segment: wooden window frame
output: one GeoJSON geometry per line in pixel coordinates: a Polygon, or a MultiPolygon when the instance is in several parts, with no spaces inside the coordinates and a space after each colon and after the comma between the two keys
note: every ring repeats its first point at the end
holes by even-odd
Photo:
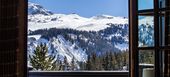
{"type": "MultiPolygon", "coordinates": [[[[170,11],[169,10],[169,7],[163,8],[159,8],[159,0],[153,0],[154,5],[153,9],[150,9],[138,10],[138,0],[130,0],[129,3],[129,27],[130,31],[129,35],[130,35],[129,39],[130,43],[129,47],[130,53],[130,77],[139,77],[139,62],[138,58],[139,50],[154,50],[155,52],[155,61],[154,65],[155,63],[154,69],[155,67],[155,77],[160,77],[161,75],[161,71],[159,71],[163,68],[161,67],[160,66],[160,56],[161,58],[160,54],[162,50],[170,50],[170,46],[161,46],[159,41],[161,40],[159,35],[160,31],[159,33],[159,16],[164,15],[168,14],[167,13],[166,11],[170,11]],[[155,38],[154,40],[155,46],[151,47],[138,47],[138,18],[139,14],[141,16],[153,16],[154,18],[154,38],[155,38]],[[165,12],[164,12],[160,14],[161,11],[165,11],[165,12]]],[[[167,27],[168,24],[166,23],[169,22],[169,18],[165,18],[165,26],[167,27]]],[[[168,28],[165,29],[165,35],[168,35],[166,31],[167,31],[168,28]]],[[[165,38],[165,41],[169,39],[167,38],[165,38]]],[[[166,5],[168,4],[166,1],[166,5]]],[[[166,15],[165,17],[167,17],[166,15]]]]}
{"type": "MultiPolygon", "coordinates": [[[[50,76],[54,77],[52,76],[57,77],[113,77],[111,76],[116,77],[128,77],[129,75],[129,71],[131,70],[127,71],[83,71],[77,72],[78,71],[73,72],[75,71],[71,72],[59,72],[55,71],[47,72],[49,71],[39,72],[29,72],[27,66],[27,52],[24,52],[24,66],[26,70],[24,70],[24,77],[35,76],[40,76],[38,75],[45,77],[43,76],[52,77],[50,76]]],[[[25,20],[23,20],[27,23],[23,23],[27,26],[25,28],[24,26],[24,31],[25,37],[24,35],[24,40],[26,40],[24,44],[25,47],[24,48],[25,51],[27,51],[27,35],[28,31],[27,33],[28,26],[27,21],[28,23],[27,17],[28,13],[27,8],[28,10],[28,0],[21,0],[24,1],[25,5],[24,6],[25,11],[24,12],[25,16],[25,20]]],[[[129,6],[129,3],[128,4],[129,6]]]]}

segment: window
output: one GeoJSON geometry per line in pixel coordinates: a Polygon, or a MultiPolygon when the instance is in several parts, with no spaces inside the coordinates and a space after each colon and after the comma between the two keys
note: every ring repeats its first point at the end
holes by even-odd
{"type": "MultiPolygon", "coordinates": [[[[129,8],[130,8],[129,13],[130,11],[129,17],[130,21],[129,25],[130,31],[130,43],[130,76],[132,77],[145,76],[149,75],[144,73],[146,73],[150,69],[153,74],[148,74],[150,75],[155,75],[155,77],[168,77],[170,76],[169,72],[170,68],[169,66],[170,62],[169,51],[170,49],[169,44],[170,46],[169,36],[170,30],[169,25],[170,27],[169,18],[170,17],[169,10],[169,0],[150,0],[151,2],[150,6],[146,7],[138,8],[138,5],[141,6],[140,1],[136,0],[130,0],[129,3],[130,3],[129,8]],[[148,40],[139,40],[143,37],[140,36],[145,36],[140,32],[144,32],[147,34],[146,38],[149,38],[149,41],[154,41],[148,43],[148,40]],[[148,66],[143,68],[144,67],[139,67],[140,65],[144,65],[147,63],[148,66]],[[146,23],[140,24],[142,19],[144,19],[146,23]],[[151,20],[153,20],[153,25],[150,25],[151,20]],[[154,29],[154,31],[153,32],[150,30],[154,29]],[[146,27],[143,26],[145,25],[146,27]],[[142,73],[140,72],[143,71],[142,73]]],[[[0,17],[0,28],[1,26],[0,33],[1,37],[0,38],[0,42],[1,48],[0,46],[1,53],[0,51],[1,58],[0,63],[1,69],[0,76],[5,76],[10,77],[15,76],[19,76],[23,77],[25,71],[25,74],[27,70],[24,70],[24,66],[26,60],[23,60],[26,58],[22,58],[25,56],[23,51],[27,51],[24,44],[26,37],[22,37],[25,35],[26,29],[26,24],[24,21],[25,16],[26,13],[23,12],[26,7],[23,6],[25,6],[24,1],[26,0],[7,0],[5,1],[1,1],[0,4],[0,17]],[[10,34],[8,30],[11,30],[11,36],[7,36],[4,34],[10,34]],[[5,11],[8,9],[10,12],[5,11]],[[6,59],[10,59],[7,62],[6,59]]],[[[40,57],[44,56],[43,53],[47,52],[49,48],[46,47],[50,44],[48,44],[40,43],[40,45],[34,44],[39,41],[35,41],[38,37],[39,39],[41,37],[37,35],[31,35],[32,34],[37,33],[33,31],[28,29],[28,36],[29,34],[28,41],[33,41],[32,43],[28,42],[28,44],[36,46],[35,50],[37,50],[37,52],[33,53],[30,52],[30,55],[28,55],[28,60],[32,59],[32,63],[37,64],[39,63],[33,63],[39,60],[45,60],[44,59],[45,58],[38,59],[39,58],[33,59],[33,58],[32,54],[38,54],[38,56],[35,55],[34,57],[40,57]],[[40,53],[38,51],[45,51],[40,53]]],[[[49,67],[53,66],[54,59],[54,55],[50,54],[49,56],[49,51],[46,59],[47,60],[45,64],[51,65],[47,67],[49,67]],[[51,62],[53,64],[47,64],[51,62]]],[[[118,73],[124,76],[125,75],[119,72],[115,73],[117,72],[109,72],[103,73],[100,71],[101,72],[97,73],[101,77],[104,75],[110,76],[112,74],[118,74],[118,73]]],[[[42,13],[46,16],[47,16],[54,13],[52,13],[46,10],[42,9],[41,11],[32,12],[32,14],[36,14],[36,12],[42,13]]],[[[63,63],[65,69],[71,67],[66,65],[67,63],[67,57],[64,57],[63,59],[64,65],[63,63]]],[[[82,72],[69,72],[70,74],[78,76],[76,75],[79,73],[84,73],[82,72]]],[[[46,23],[46,21],[40,21],[36,19],[32,21],[36,21],[40,23],[46,23]]],[[[44,32],[44,33],[43,37],[48,35],[48,32],[44,32]]],[[[45,42],[45,43],[50,40],[41,39],[43,40],[39,40],[45,42]]],[[[92,75],[96,74],[96,72],[88,72],[92,75]]],[[[55,72],[50,72],[50,74],[54,76],[55,72]]],[[[51,19],[51,21],[55,21],[57,19],[51,19]]],[[[76,45],[75,49],[80,49],[76,45]]],[[[41,6],[37,5],[39,8],[43,8],[41,6]]],[[[50,48],[54,48],[54,44],[53,46],[50,46],[50,48]]],[[[36,67],[32,70],[34,70],[40,67],[36,67]]],[[[38,74],[42,74],[42,72],[38,72],[38,74]]],[[[55,39],[53,40],[53,39],[49,41],[51,41],[55,41],[55,39]]],[[[62,44],[63,41],[58,42],[62,44]]],[[[61,73],[56,73],[59,75],[61,75],[61,73]]],[[[42,68],[41,68],[37,71],[42,70],[42,68]]],[[[92,31],[88,31],[92,33],[94,32],[92,31]]],[[[61,38],[62,41],[65,38],[61,38]]],[[[70,45],[73,43],[67,43],[70,45]]],[[[41,67],[43,67],[41,65],[37,65],[41,67]]],[[[35,72],[34,72],[30,74],[35,74],[35,72]]],[[[148,4],[143,0],[145,2],[141,2],[148,4]]],[[[35,17],[33,16],[35,15],[31,16],[29,17],[35,17]]],[[[43,32],[41,31],[41,29],[39,33],[43,32]]],[[[63,36],[59,36],[58,36],[59,38],[63,36]]],[[[41,18],[41,15],[38,16],[41,18]]],[[[41,26],[43,25],[39,26],[38,27],[43,27],[41,26]]],[[[35,27],[36,30],[38,28],[36,27],[35,27]]],[[[48,31],[48,29],[44,30],[48,31]]],[[[73,45],[77,44],[77,42],[73,45]]],[[[49,70],[48,68],[45,70],[49,70]]],[[[30,21],[32,20],[27,19],[30,21]]],[[[77,19],[79,18],[74,18],[77,19]]],[[[38,23],[33,23],[36,24],[38,23]]],[[[70,49],[65,49],[68,50],[70,49]]]]}
{"type": "Polygon", "coordinates": [[[169,53],[170,48],[169,45],[169,4],[169,0],[137,0],[129,3],[134,4],[130,6],[131,11],[130,9],[130,43],[131,67],[131,77],[141,77],[145,76],[154,77],[168,77],[169,75],[169,66],[168,68],[169,61],[169,57],[167,56],[169,53]],[[140,63],[144,64],[148,63],[153,67],[146,67],[141,69],[139,66],[142,64],[140,63]],[[133,33],[134,31],[139,33],[133,33]],[[149,73],[151,74],[146,74],[149,73]]]}
{"type": "Polygon", "coordinates": [[[129,59],[128,61],[129,53],[129,44],[128,9],[128,0],[124,1],[119,1],[109,0],[103,1],[93,0],[95,1],[88,0],[84,1],[62,0],[53,1],[29,0],[28,5],[28,39],[27,46],[28,44],[27,51],[28,67],[34,71],[92,71],[128,71],[129,67],[129,59]]]}

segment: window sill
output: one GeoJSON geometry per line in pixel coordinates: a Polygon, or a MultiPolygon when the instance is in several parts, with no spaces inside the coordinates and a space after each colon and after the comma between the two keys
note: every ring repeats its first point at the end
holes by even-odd
{"type": "Polygon", "coordinates": [[[71,71],[67,72],[63,72],[49,71],[30,71],[28,74],[30,75],[27,77],[128,77],[128,73],[130,72],[127,71],[86,71],[80,72],[76,71],[72,72],[71,71]]]}

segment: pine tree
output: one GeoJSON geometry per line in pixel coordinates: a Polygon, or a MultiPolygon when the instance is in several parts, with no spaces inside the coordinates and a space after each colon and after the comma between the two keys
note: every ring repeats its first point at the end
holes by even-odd
{"type": "Polygon", "coordinates": [[[75,58],[73,56],[71,63],[71,70],[75,70],[75,58]]]}
{"type": "Polygon", "coordinates": [[[68,69],[69,65],[69,64],[67,60],[67,59],[66,55],[64,58],[63,69],[64,70],[68,70],[69,68],[68,69]]]}
{"type": "Polygon", "coordinates": [[[108,52],[106,52],[105,56],[103,58],[103,66],[104,70],[108,70],[109,68],[109,59],[108,52]]]}
{"type": "Polygon", "coordinates": [[[87,59],[86,66],[86,70],[91,70],[92,67],[91,62],[90,58],[91,59],[90,55],[89,54],[87,59]]]}
{"type": "Polygon", "coordinates": [[[97,69],[96,60],[96,53],[94,52],[92,53],[91,62],[92,66],[92,70],[96,70],[97,69]]]}
{"type": "Polygon", "coordinates": [[[109,65],[108,63],[109,70],[113,70],[114,66],[114,60],[112,51],[110,51],[108,55],[109,57],[109,65]]]}
{"type": "Polygon", "coordinates": [[[56,66],[56,70],[59,70],[57,71],[62,70],[62,61],[60,60],[60,56],[58,54],[57,57],[56,62],[57,60],[56,66]]]}
{"type": "Polygon", "coordinates": [[[128,50],[124,50],[126,51],[123,51],[123,57],[122,55],[123,59],[123,66],[128,66],[129,62],[129,54],[128,50]]]}
{"type": "Polygon", "coordinates": [[[103,70],[102,63],[102,57],[103,56],[99,55],[97,56],[96,57],[96,70],[103,70]]]}
{"type": "Polygon", "coordinates": [[[121,52],[114,52],[115,64],[115,69],[120,69],[121,60],[120,53],[121,52]]]}
{"type": "Polygon", "coordinates": [[[86,62],[78,62],[78,63],[80,67],[79,71],[80,70],[86,70],[86,62]]]}
{"type": "Polygon", "coordinates": [[[46,45],[47,44],[41,44],[37,46],[32,55],[29,55],[30,61],[30,62],[34,69],[35,68],[37,70],[43,70],[41,71],[48,70],[55,70],[56,68],[56,64],[55,55],[49,55],[48,53],[48,49],[46,45]]]}

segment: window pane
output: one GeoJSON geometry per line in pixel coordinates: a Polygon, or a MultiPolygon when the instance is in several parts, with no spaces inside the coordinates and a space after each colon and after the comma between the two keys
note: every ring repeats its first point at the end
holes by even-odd
{"type": "Polygon", "coordinates": [[[167,57],[168,53],[167,52],[170,52],[166,50],[160,50],[160,64],[159,65],[161,69],[160,68],[161,76],[163,77],[165,73],[164,71],[166,70],[165,67],[166,65],[164,64],[169,64],[166,62],[169,62],[165,60],[168,60],[168,55],[167,57]],[[166,54],[165,53],[166,51],[166,54]],[[165,56],[166,56],[166,57],[165,58],[165,56]]]}
{"type": "Polygon", "coordinates": [[[153,9],[154,4],[153,6],[153,0],[138,0],[138,10],[153,9]]]}
{"type": "Polygon", "coordinates": [[[151,16],[139,16],[138,19],[138,41],[139,45],[137,46],[142,47],[153,47],[154,45],[154,26],[153,17],[151,16]]]}
{"type": "MultiPolygon", "coordinates": [[[[170,14],[168,18],[169,18],[168,26],[170,27],[170,14]]],[[[170,28],[168,29],[170,30],[170,28]]],[[[170,32],[170,31],[169,31],[169,32],[170,32]]]]}
{"type": "MultiPolygon", "coordinates": [[[[170,12],[169,15],[168,19],[169,21],[167,27],[168,25],[168,39],[170,39],[170,12]]],[[[168,46],[170,46],[170,40],[166,40],[168,41],[168,46]]]]}
{"type": "Polygon", "coordinates": [[[159,0],[159,8],[165,8],[165,0],[159,0]]]}
{"type": "Polygon", "coordinates": [[[170,39],[170,25],[169,24],[170,22],[167,21],[170,21],[169,19],[169,15],[168,18],[167,16],[165,20],[165,17],[164,16],[160,16],[159,18],[159,22],[160,34],[159,33],[160,39],[160,46],[168,46],[166,45],[170,44],[169,37],[170,39]],[[167,25],[165,24],[167,23],[167,25]],[[166,20],[166,23],[165,22],[166,20]]]}
{"type": "Polygon", "coordinates": [[[138,57],[139,55],[139,77],[155,77],[153,76],[154,72],[153,74],[154,70],[153,67],[154,69],[154,51],[152,50],[140,50],[139,53],[138,57]],[[146,73],[150,72],[149,73],[149,74],[146,73]]]}
{"type": "Polygon", "coordinates": [[[139,53],[139,63],[142,64],[154,64],[154,51],[152,50],[140,50],[139,53]]]}
{"type": "Polygon", "coordinates": [[[159,22],[160,26],[159,24],[160,32],[160,41],[161,39],[160,44],[161,46],[165,46],[165,17],[164,16],[160,16],[159,18],[159,22]]]}

